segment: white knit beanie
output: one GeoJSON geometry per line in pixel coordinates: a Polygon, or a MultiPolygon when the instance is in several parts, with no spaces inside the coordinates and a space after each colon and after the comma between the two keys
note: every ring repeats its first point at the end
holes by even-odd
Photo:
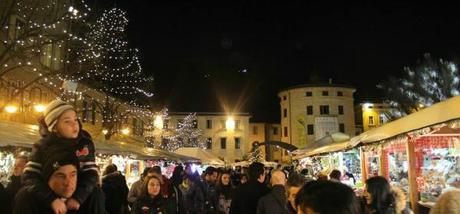
{"type": "Polygon", "coordinates": [[[52,132],[53,129],[57,122],[57,121],[61,115],[62,114],[66,111],[69,110],[75,110],[73,106],[61,100],[54,100],[54,101],[50,103],[47,107],[44,112],[44,120],[47,126],[49,132],[52,132]]]}

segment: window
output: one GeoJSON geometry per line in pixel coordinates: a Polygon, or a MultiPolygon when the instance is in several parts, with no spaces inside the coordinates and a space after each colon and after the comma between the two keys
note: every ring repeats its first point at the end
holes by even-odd
{"type": "Polygon", "coordinates": [[[253,128],[253,135],[257,135],[258,133],[258,128],[259,127],[255,126],[253,128]]]}
{"type": "Polygon", "coordinates": [[[207,120],[206,123],[206,128],[208,129],[212,129],[212,120],[207,120]]]}
{"type": "Polygon", "coordinates": [[[207,138],[206,143],[206,149],[211,150],[212,150],[212,138],[207,138]]]}
{"type": "Polygon", "coordinates": [[[338,108],[338,113],[339,115],[343,115],[344,113],[344,109],[342,105],[339,105],[338,108]]]}
{"type": "Polygon", "coordinates": [[[287,100],[287,96],[283,96],[283,100],[287,100]]]}
{"type": "Polygon", "coordinates": [[[94,100],[92,103],[92,109],[91,107],[92,114],[91,116],[92,120],[92,124],[94,125],[96,121],[96,107],[97,109],[96,103],[94,100]]]}
{"type": "Polygon", "coordinates": [[[380,125],[384,124],[385,122],[385,116],[384,115],[380,115],[379,117],[380,121],[380,125]]]}
{"type": "Polygon", "coordinates": [[[85,99],[83,102],[82,118],[82,122],[87,122],[89,107],[88,103],[85,99]]]}
{"type": "Polygon", "coordinates": [[[307,115],[313,115],[313,106],[307,106],[307,115]]]}
{"type": "Polygon", "coordinates": [[[328,115],[329,113],[329,106],[327,105],[321,105],[320,108],[320,114],[323,115],[328,115]]]}
{"type": "Polygon", "coordinates": [[[311,97],[312,96],[312,92],[311,91],[307,91],[306,94],[307,97],[311,97]]]}
{"type": "Polygon", "coordinates": [[[273,135],[278,135],[278,129],[279,128],[275,127],[273,129],[273,135]]]}
{"type": "Polygon", "coordinates": [[[287,109],[283,109],[283,117],[286,118],[287,116],[287,109]]]}
{"type": "Polygon", "coordinates": [[[220,138],[221,149],[226,149],[226,138],[220,138]]]}
{"type": "Polygon", "coordinates": [[[180,128],[182,123],[183,123],[183,119],[179,119],[177,123],[176,128],[180,128]]]}
{"type": "Polygon", "coordinates": [[[329,96],[329,95],[328,91],[322,91],[322,96],[329,96]]]}
{"type": "Polygon", "coordinates": [[[226,130],[226,125],[225,120],[221,120],[220,125],[221,123],[221,129],[226,130]]]}
{"type": "Polygon", "coordinates": [[[163,129],[168,129],[169,120],[164,120],[163,123],[163,129]]]}
{"type": "Polygon", "coordinates": [[[337,96],[343,96],[343,92],[342,91],[338,91],[337,94],[337,96]]]}
{"type": "Polygon", "coordinates": [[[345,133],[345,127],[343,123],[340,123],[339,126],[339,131],[343,133],[345,133]]]}
{"type": "Polygon", "coordinates": [[[374,117],[373,116],[369,116],[369,120],[368,124],[370,125],[374,125],[374,117]]]}
{"type": "Polygon", "coordinates": [[[284,137],[288,137],[288,131],[287,127],[284,127],[284,137]]]}
{"type": "Polygon", "coordinates": [[[314,133],[314,125],[312,124],[308,124],[307,127],[307,134],[309,135],[313,135],[314,133]]]}
{"type": "Polygon", "coordinates": [[[242,140],[238,137],[236,137],[235,140],[235,149],[240,149],[241,141],[242,140]]]}
{"type": "Polygon", "coordinates": [[[240,130],[240,122],[241,121],[237,120],[235,122],[235,130],[240,130]]]}
{"type": "Polygon", "coordinates": [[[193,123],[193,128],[198,128],[198,124],[197,120],[193,120],[192,125],[193,123]]]}

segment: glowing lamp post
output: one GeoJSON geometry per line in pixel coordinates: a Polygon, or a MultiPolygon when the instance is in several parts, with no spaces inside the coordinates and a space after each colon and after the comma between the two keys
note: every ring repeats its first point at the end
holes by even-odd
{"type": "Polygon", "coordinates": [[[41,113],[45,111],[46,107],[47,106],[40,104],[36,104],[38,105],[34,105],[34,108],[36,112],[41,113]]]}
{"type": "Polygon", "coordinates": [[[6,112],[12,114],[17,112],[18,108],[18,107],[13,105],[9,105],[5,107],[6,112]]]}
{"type": "Polygon", "coordinates": [[[163,127],[163,120],[161,115],[156,115],[154,121],[154,127],[157,129],[162,129],[163,127]]]}
{"type": "Polygon", "coordinates": [[[122,134],[124,135],[128,135],[130,133],[130,129],[129,128],[125,128],[121,130],[122,134]]]}
{"type": "Polygon", "coordinates": [[[232,118],[228,118],[225,123],[226,127],[227,130],[232,131],[235,129],[235,120],[232,118]]]}

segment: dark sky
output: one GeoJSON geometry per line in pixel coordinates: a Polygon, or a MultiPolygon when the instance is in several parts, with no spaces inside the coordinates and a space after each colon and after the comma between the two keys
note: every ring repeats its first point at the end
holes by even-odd
{"type": "Polygon", "coordinates": [[[419,2],[415,4],[401,2],[361,3],[351,4],[347,1],[321,1],[295,0],[291,1],[219,0],[154,1],[140,0],[117,0],[116,5],[128,11],[129,21],[128,37],[132,45],[140,49],[144,70],[155,77],[155,102],[158,106],[166,105],[173,111],[240,111],[253,113],[253,121],[278,121],[280,113],[277,92],[284,87],[333,79],[334,83],[349,84],[357,87],[355,101],[379,98],[383,95],[374,86],[392,75],[401,75],[404,66],[411,66],[428,51],[433,57],[452,58],[457,57],[460,50],[460,19],[455,6],[446,4],[440,5],[419,2]]]}

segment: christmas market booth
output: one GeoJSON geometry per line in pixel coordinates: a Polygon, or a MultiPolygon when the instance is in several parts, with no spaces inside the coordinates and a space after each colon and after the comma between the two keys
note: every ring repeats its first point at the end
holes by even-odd
{"type": "Polygon", "coordinates": [[[352,145],[361,148],[362,155],[363,180],[372,176],[381,175],[389,179],[393,185],[398,185],[408,192],[412,208],[417,212],[420,206],[429,207],[433,205],[439,195],[458,184],[460,180],[460,131],[460,95],[438,103],[402,118],[370,130],[350,140],[352,145]]]}
{"type": "Polygon", "coordinates": [[[360,181],[361,182],[360,154],[358,149],[354,149],[349,141],[350,137],[343,133],[338,132],[336,133],[330,134],[318,140],[314,143],[304,148],[294,151],[295,155],[293,159],[299,160],[299,162],[303,168],[307,168],[311,172],[312,176],[321,173],[328,175],[333,169],[337,169],[343,172],[347,172],[348,176],[343,176],[344,180],[341,180],[351,186],[361,186],[360,181]],[[354,178],[350,178],[352,174],[354,178]]]}
{"type": "Polygon", "coordinates": [[[197,159],[202,165],[213,166],[224,166],[225,162],[215,155],[208,151],[204,149],[196,147],[182,147],[178,149],[177,149],[174,153],[181,155],[193,157],[197,159]]]}
{"type": "MultiPolygon", "coordinates": [[[[125,174],[128,181],[137,180],[144,167],[147,166],[161,164],[164,166],[176,162],[196,161],[198,159],[190,157],[161,150],[144,148],[141,146],[140,142],[122,141],[99,139],[95,139],[96,155],[96,162],[102,174],[106,166],[111,163],[116,164],[119,170],[125,174]]],[[[21,153],[30,153],[33,144],[39,141],[40,137],[37,125],[33,125],[7,121],[0,121],[0,182],[6,182],[8,177],[11,173],[11,170],[14,163],[14,157],[21,153]]]]}

